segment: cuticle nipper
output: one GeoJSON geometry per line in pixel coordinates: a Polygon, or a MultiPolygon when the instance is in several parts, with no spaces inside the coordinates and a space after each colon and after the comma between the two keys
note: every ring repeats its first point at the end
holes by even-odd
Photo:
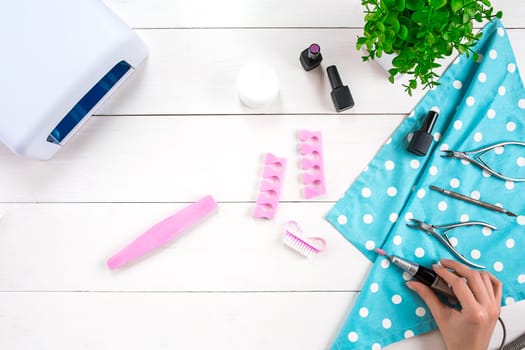
{"type": "Polygon", "coordinates": [[[480,269],[485,269],[486,267],[475,263],[469,260],[464,256],[453,246],[448,237],[447,232],[455,228],[467,226],[472,226],[477,225],[489,228],[493,230],[498,230],[495,226],[484,222],[476,221],[470,221],[459,223],[444,225],[435,225],[429,224],[419,220],[411,218],[411,223],[408,223],[407,226],[421,230],[429,234],[437,239],[444,245],[449,249],[449,251],[462,261],[467,264],[480,269]],[[443,229],[442,233],[437,231],[443,229]]]}
{"type": "Polygon", "coordinates": [[[468,151],[441,150],[444,154],[440,156],[447,158],[455,158],[467,161],[472,164],[480,168],[497,177],[505,180],[517,182],[521,182],[525,181],[525,178],[514,178],[505,176],[498,172],[494,170],[484,161],[481,158],[484,154],[499,147],[503,147],[507,145],[512,145],[525,146],[525,142],[515,141],[507,141],[490,145],[486,147],[474,150],[468,151]]]}

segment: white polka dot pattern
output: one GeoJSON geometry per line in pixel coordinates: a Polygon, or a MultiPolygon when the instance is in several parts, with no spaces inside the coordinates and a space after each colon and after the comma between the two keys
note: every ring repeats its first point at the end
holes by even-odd
{"type": "Polygon", "coordinates": [[[370,197],[372,194],[371,189],[367,187],[366,187],[362,189],[361,193],[362,197],[366,198],[370,198],[370,197]]]}
{"type": "Polygon", "coordinates": [[[402,242],[402,237],[400,235],[396,235],[395,237],[394,235],[393,242],[394,244],[399,246],[402,242]]]}
{"type": "Polygon", "coordinates": [[[396,305],[401,303],[402,301],[402,297],[400,295],[396,294],[397,295],[393,295],[391,299],[392,301],[392,303],[396,304],[396,305]]]}
{"type": "Polygon", "coordinates": [[[363,217],[363,222],[366,224],[370,224],[372,223],[374,219],[372,215],[370,214],[365,214],[363,217]]]}
{"type": "Polygon", "coordinates": [[[420,165],[420,162],[419,161],[414,159],[410,161],[410,167],[413,169],[418,169],[420,165]]]}
{"type": "Polygon", "coordinates": [[[396,222],[398,218],[398,214],[396,213],[391,213],[389,216],[389,221],[393,223],[395,223],[396,222]]]}
{"type": "MultiPolygon", "coordinates": [[[[373,249],[378,248],[429,267],[441,257],[453,258],[447,250],[424,232],[408,228],[409,219],[414,218],[437,224],[473,221],[483,221],[496,225],[498,230],[476,226],[458,228],[449,232],[450,243],[470,260],[486,266],[488,271],[503,280],[503,304],[508,305],[521,300],[525,294],[525,266],[522,262],[522,249],[525,245],[525,235],[518,235],[525,226],[525,204],[521,194],[525,192],[525,183],[501,180],[469,163],[441,157],[439,150],[471,150],[505,140],[518,140],[525,132],[525,119],[521,118],[525,108],[525,95],[517,65],[508,51],[508,38],[503,28],[497,26],[490,32],[500,40],[492,40],[483,47],[478,63],[460,56],[445,72],[439,87],[429,92],[384,144],[367,168],[368,172],[361,173],[352,186],[328,214],[327,219],[374,264],[353,309],[338,338],[339,348],[381,349],[396,341],[411,337],[433,329],[432,314],[414,292],[402,285],[413,279],[411,275],[400,270],[383,257],[378,257],[373,249]],[[407,144],[429,110],[437,110],[440,114],[433,131],[433,149],[424,158],[405,152],[407,144]],[[495,204],[520,214],[513,218],[448,197],[429,189],[429,185],[435,185],[495,204]]],[[[525,154],[510,147],[501,147],[483,156],[485,160],[503,171],[512,170],[525,178],[525,154]]],[[[342,268],[340,273],[349,273],[342,268]]]]}
{"type": "Polygon", "coordinates": [[[388,329],[392,327],[392,323],[390,319],[386,318],[382,321],[382,324],[383,328],[388,329]]]}
{"type": "Polygon", "coordinates": [[[388,188],[387,191],[388,196],[393,197],[397,195],[397,191],[396,187],[392,186],[388,188]]]}
{"type": "Polygon", "coordinates": [[[383,259],[381,262],[381,266],[384,270],[385,269],[389,268],[390,264],[390,261],[386,259],[383,259]]]}
{"type": "Polygon", "coordinates": [[[349,341],[354,343],[358,341],[359,337],[357,333],[355,332],[350,332],[348,335],[348,339],[349,341]]]}
{"type": "Polygon", "coordinates": [[[478,77],[479,82],[483,83],[486,82],[487,77],[485,73],[483,73],[483,72],[479,74],[478,77]]]}
{"type": "Polygon", "coordinates": [[[420,247],[416,248],[416,249],[414,253],[416,257],[421,258],[425,255],[425,250],[423,248],[420,247]]]}

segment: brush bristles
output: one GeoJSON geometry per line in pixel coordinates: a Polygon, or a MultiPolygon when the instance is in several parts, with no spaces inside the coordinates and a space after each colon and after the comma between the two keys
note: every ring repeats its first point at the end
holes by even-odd
{"type": "Polygon", "coordinates": [[[298,237],[291,234],[287,233],[284,238],[283,243],[294,250],[306,257],[308,257],[312,255],[313,254],[318,253],[321,251],[320,250],[304,241],[298,237]]]}

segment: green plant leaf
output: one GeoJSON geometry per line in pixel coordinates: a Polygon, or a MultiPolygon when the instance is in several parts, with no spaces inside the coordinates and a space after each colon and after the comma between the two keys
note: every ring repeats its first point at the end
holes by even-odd
{"type": "Polygon", "coordinates": [[[415,11],[419,10],[425,7],[425,0],[405,0],[406,6],[407,9],[415,11]]]}
{"type": "Polygon", "coordinates": [[[396,5],[396,0],[381,0],[382,4],[383,2],[385,6],[389,9],[393,9],[396,5]]]}
{"type": "Polygon", "coordinates": [[[406,63],[402,56],[399,55],[392,59],[392,65],[395,67],[401,68],[401,67],[405,66],[406,63]]]}
{"type": "Polygon", "coordinates": [[[385,32],[385,38],[386,40],[384,44],[385,44],[385,46],[389,45],[391,46],[394,39],[395,39],[396,35],[396,33],[391,29],[386,29],[385,32]]]}
{"type": "Polygon", "coordinates": [[[451,0],[450,3],[450,4],[452,11],[456,13],[462,9],[464,4],[464,0],[451,0]]]}
{"type": "Polygon", "coordinates": [[[386,17],[384,21],[385,24],[389,24],[392,25],[396,22],[400,23],[399,22],[398,16],[399,18],[399,12],[395,11],[392,12],[390,12],[386,17]]]}
{"type": "Polygon", "coordinates": [[[467,55],[476,55],[472,48],[480,38],[480,32],[474,33],[474,23],[502,17],[502,11],[497,12],[492,8],[490,0],[360,0],[365,9],[365,23],[362,37],[358,37],[355,47],[362,48],[366,46],[368,56],[363,56],[363,60],[378,58],[388,53],[394,53],[393,67],[389,72],[389,81],[393,82],[396,75],[401,74],[407,74],[410,80],[404,85],[406,92],[411,95],[418,86],[424,89],[437,86],[439,75],[434,71],[442,65],[439,60],[445,57],[450,56],[456,51],[467,55]]]}
{"type": "Polygon", "coordinates": [[[418,24],[422,24],[428,20],[428,16],[429,14],[428,10],[420,10],[422,11],[417,11],[413,13],[412,18],[413,21],[418,24]]]}
{"type": "Polygon", "coordinates": [[[447,4],[447,0],[429,0],[429,5],[435,9],[439,9],[446,5],[447,4]]]}
{"type": "Polygon", "coordinates": [[[431,46],[435,44],[436,40],[433,34],[432,33],[428,33],[426,37],[426,42],[428,46],[431,46]]]}
{"type": "Polygon", "coordinates": [[[400,28],[400,23],[396,18],[395,21],[392,22],[391,25],[392,30],[396,33],[399,32],[400,28]]]}
{"type": "Polygon", "coordinates": [[[440,11],[434,11],[430,13],[430,25],[431,25],[436,28],[440,28],[444,25],[443,24],[448,22],[449,13],[448,11],[444,11],[438,10],[440,11]]]}
{"type": "Polygon", "coordinates": [[[398,37],[403,40],[406,40],[408,36],[408,30],[406,26],[402,24],[401,26],[400,24],[400,28],[398,32],[398,37]]]}

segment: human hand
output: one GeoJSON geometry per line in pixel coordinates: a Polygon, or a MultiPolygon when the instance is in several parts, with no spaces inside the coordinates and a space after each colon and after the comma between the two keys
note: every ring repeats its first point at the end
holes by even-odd
{"type": "Polygon", "coordinates": [[[418,294],[425,302],[429,308],[439,328],[448,350],[487,350],[494,328],[499,316],[502,296],[502,283],[487,271],[476,271],[456,261],[443,259],[440,266],[435,264],[433,268],[436,273],[451,286],[461,306],[461,311],[442,304],[432,289],[422,283],[414,281],[407,282],[407,286],[418,294]],[[447,270],[451,268],[454,272],[447,270]]]}

